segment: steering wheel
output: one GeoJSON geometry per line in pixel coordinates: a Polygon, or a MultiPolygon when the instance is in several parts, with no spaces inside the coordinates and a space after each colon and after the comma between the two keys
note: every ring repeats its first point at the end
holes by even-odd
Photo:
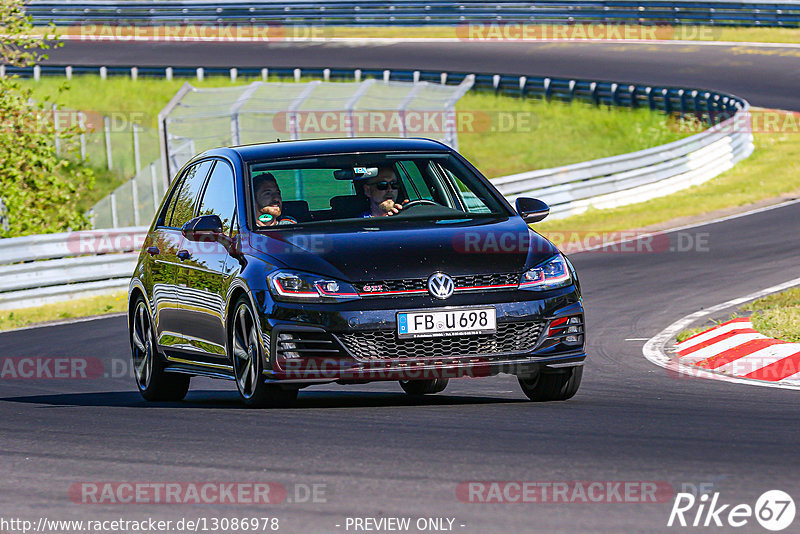
{"type": "Polygon", "coordinates": [[[421,205],[432,205],[439,206],[441,205],[431,200],[425,199],[418,199],[401,204],[404,211],[410,208],[415,207],[421,205]]]}

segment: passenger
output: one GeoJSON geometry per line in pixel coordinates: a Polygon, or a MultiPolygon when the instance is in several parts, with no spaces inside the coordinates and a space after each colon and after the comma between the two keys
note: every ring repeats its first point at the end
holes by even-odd
{"type": "Polygon", "coordinates": [[[270,173],[265,173],[255,177],[253,181],[255,193],[256,213],[256,224],[260,227],[265,227],[274,226],[280,224],[295,224],[296,220],[287,216],[282,216],[282,198],[280,189],[274,176],[270,173]]]}
{"type": "Polygon", "coordinates": [[[363,192],[370,204],[362,215],[365,218],[380,216],[389,216],[397,214],[402,208],[402,204],[397,202],[400,185],[400,181],[391,166],[381,166],[376,177],[368,178],[361,186],[363,192]]]}

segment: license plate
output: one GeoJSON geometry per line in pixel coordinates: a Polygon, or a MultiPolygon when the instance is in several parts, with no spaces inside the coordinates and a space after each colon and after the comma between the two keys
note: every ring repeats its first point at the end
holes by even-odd
{"type": "Polygon", "coordinates": [[[398,338],[404,338],[432,337],[496,333],[496,312],[494,308],[471,308],[467,309],[434,310],[421,312],[397,312],[398,338]]]}

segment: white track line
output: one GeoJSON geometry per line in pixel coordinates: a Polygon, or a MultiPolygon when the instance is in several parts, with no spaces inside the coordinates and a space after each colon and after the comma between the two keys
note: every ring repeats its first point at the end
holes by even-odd
{"type": "Polygon", "coordinates": [[[666,346],[678,333],[697,321],[720,311],[781,291],[800,285],[800,277],[786,282],[695,312],[675,321],[649,340],[643,347],[642,351],[644,356],[652,363],[666,369],[685,375],[702,378],[714,379],[722,381],[777,388],[800,390],[800,385],[785,383],[790,377],[780,382],[772,382],[728,376],[712,371],[706,371],[690,365],[683,365],[675,354],[673,358],[666,353],[666,346]]]}

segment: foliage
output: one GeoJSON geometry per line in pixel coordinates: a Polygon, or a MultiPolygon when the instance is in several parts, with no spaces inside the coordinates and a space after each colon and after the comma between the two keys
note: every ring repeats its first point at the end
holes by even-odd
{"type": "MultiPolygon", "coordinates": [[[[15,77],[0,78],[0,192],[8,209],[9,231],[0,231],[2,237],[63,231],[84,227],[87,222],[77,204],[82,193],[93,184],[93,173],[79,161],[78,150],[75,140],[80,131],[77,125],[58,125],[61,150],[58,154],[54,142],[56,130],[53,113],[47,107],[53,104],[47,99],[34,103],[30,88],[23,88],[15,77]]],[[[54,44],[32,36],[30,18],[25,17],[22,0],[0,0],[0,31],[4,36],[0,46],[0,62],[16,66],[29,66],[46,57],[42,52],[54,44]]]]}

